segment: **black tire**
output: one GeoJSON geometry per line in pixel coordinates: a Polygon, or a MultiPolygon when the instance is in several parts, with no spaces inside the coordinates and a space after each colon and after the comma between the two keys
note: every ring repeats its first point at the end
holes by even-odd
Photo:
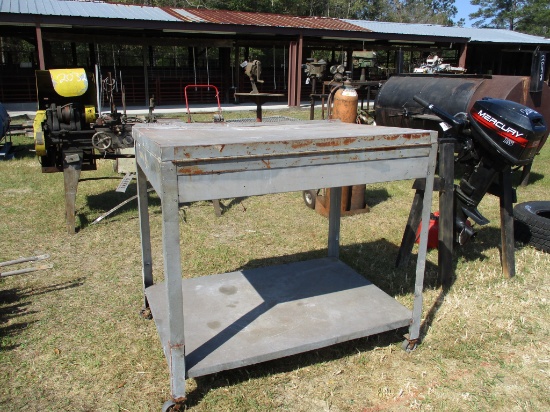
{"type": "Polygon", "coordinates": [[[532,201],[517,204],[514,208],[514,235],[515,239],[523,243],[528,244],[540,250],[550,253],[550,201],[532,201]]]}
{"type": "Polygon", "coordinates": [[[302,192],[303,198],[305,205],[311,209],[315,209],[315,206],[317,194],[318,190],[306,190],[302,192]]]}

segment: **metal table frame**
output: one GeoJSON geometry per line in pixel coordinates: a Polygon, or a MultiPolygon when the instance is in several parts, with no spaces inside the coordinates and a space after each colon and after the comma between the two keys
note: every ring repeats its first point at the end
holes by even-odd
{"type": "MultiPolygon", "coordinates": [[[[138,194],[142,257],[142,270],[145,308],[150,307],[157,326],[170,372],[171,396],[175,402],[184,401],[186,394],[185,379],[293,354],[409,325],[409,340],[414,343],[419,338],[428,225],[422,225],[416,270],[413,309],[407,309],[339,260],[340,207],[330,208],[327,257],[309,264],[267,268],[265,272],[254,270],[182,280],[182,262],[180,244],[179,206],[186,202],[305,190],[314,187],[331,187],[331,204],[340,204],[341,186],[420,178],[426,178],[426,189],[423,201],[422,219],[429,222],[437,151],[437,132],[316,121],[284,124],[256,124],[242,125],[219,124],[137,125],[133,130],[136,147],[138,194]],[[222,332],[214,332],[195,343],[202,331],[190,330],[206,323],[208,315],[225,316],[226,306],[216,309],[221,295],[209,297],[200,290],[221,291],[230,296],[232,288],[249,290],[242,301],[251,296],[259,303],[255,309],[244,308],[238,321],[220,319],[228,325],[222,332]],[[255,325],[271,316],[270,323],[284,315],[290,324],[301,312],[316,306],[320,312],[307,312],[310,317],[293,332],[283,326],[279,341],[271,335],[267,351],[258,343],[246,348],[225,348],[232,342],[242,345],[251,336],[243,336],[255,325]],[[148,206],[148,180],[161,198],[164,281],[154,285],[148,206]],[[286,282],[301,281],[298,292],[286,290],[284,298],[269,290],[268,286],[287,288],[287,283],[275,283],[281,278],[286,282]],[[314,328],[318,322],[323,324],[322,332],[316,331],[310,336],[306,326],[314,328]],[[375,325],[363,320],[378,310],[375,325]],[[335,324],[326,324],[327,316],[336,319],[335,324]],[[335,306],[331,306],[331,299],[340,299],[335,306]],[[250,315],[263,306],[261,313],[250,315]],[[328,290],[336,283],[338,290],[328,290]],[[219,342],[223,333],[228,335],[219,342]],[[360,319],[353,318],[356,311],[360,319]],[[210,357],[219,359],[204,361],[210,357]]],[[[262,339],[259,332],[254,339],[262,339]]]]}

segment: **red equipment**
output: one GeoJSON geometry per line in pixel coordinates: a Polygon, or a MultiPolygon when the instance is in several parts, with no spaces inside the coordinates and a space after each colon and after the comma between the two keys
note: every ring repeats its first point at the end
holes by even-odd
{"type": "Polygon", "coordinates": [[[221,107],[218,88],[216,86],[205,84],[198,84],[194,85],[189,85],[185,86],[184,91],[185,100],[188,118],[187,122],[191,124],[191,113],[189,107],[188,98],[188,94],[187,92],[188,88],[206,88],[210,89],[210,88],[214,89],[218,107],[218,113],[214,117],[214,122],[222,122],[224,121],[221,107]]]}

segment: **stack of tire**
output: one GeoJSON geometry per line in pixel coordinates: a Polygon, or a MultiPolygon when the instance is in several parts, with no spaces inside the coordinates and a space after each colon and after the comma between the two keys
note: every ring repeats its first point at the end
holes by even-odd
{"type": "Polygon", "coordinates": [[[550,253],[550,201],[532,201],[517,204],[514,208],[514,235],[516,240],[534,247],[545,252],[550,253]]]}

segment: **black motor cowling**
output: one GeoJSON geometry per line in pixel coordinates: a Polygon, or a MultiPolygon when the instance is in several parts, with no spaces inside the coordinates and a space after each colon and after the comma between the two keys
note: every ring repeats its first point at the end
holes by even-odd
{"type": "Polygon", "coordinates": [[[543,116],[536,111],[518,103],[507,100],[487,98],[475,102],[471,109],[468,117],[472,128],[472,132],[476,142],[480,144],[496,162],[500,161],[507,165],[514,166],[529,164],[539,150],[547,129],[543,116]]]}

